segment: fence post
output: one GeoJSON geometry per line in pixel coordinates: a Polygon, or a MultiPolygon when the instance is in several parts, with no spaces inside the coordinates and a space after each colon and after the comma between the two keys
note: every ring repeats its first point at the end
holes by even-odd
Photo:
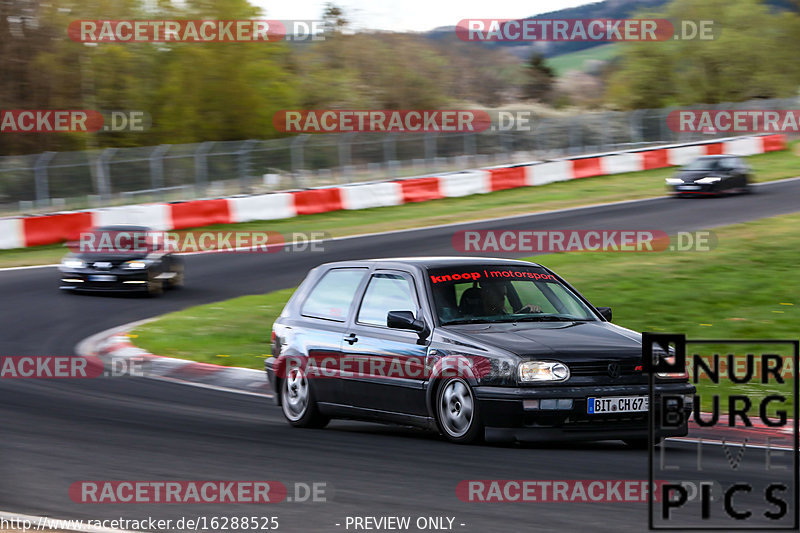
{"type": "Polygon", "coordinates": [[[299,183],[299,175],[305,165],[304,158],[303,147],[309,136],[309,134],[300,134],[292,140],[290,147],[292,166],[295,181],[299,183]]]}
{"type": "Polygon", "coordinates": [[[642,131],[642,115],[646,110],[642,109],[638,109],[631,112],[629,116],[629,122],[630,130],[629,135],[631,144],[632,143],[642,142],[643,138],[642,131]]]}
{"type": "Polygon", "coordinates": [[[251,139],[243,142],[242,147],[237,151],[238,161],[238,171],[240,183],[240,193],[250,193],[251,164],[250,155],[252,151],[252,146],[259,141],[251,139]]]}
{"type": "Polygon", "coordinates": [[[339,169],[344,178],[344,183],[350,183],[350,175],[352,172],[352,140],[356,134],[355,132],[346,132],[339,137],[338,145],[339,169]]]}
{"type": "Polygon", "coordinates": [[[117,148],[107,148],[103,150],[98,158],[97,163],[96,190],[102,202],[109,203],[111,199],[110,170],[110,160],[117,151],[117,148]]]}
{"type": "Polygon", "coordinates": [[[164,182],[163,159],[164,154],[169,150],[170,145],[165,144],[156,147],[150,154],[150,159],[151,187],[157,195],[159,199],[164,200],[164,182]]]}
{"type": "Polygon", "coordinates": [[[48,151],[43,153],[38,156],[35,162],[34,167],[35,190],[36,196],[36,205],[39,207],[45,207],[50,205],[49,188],[49,182],[47,168],[48,164],[57,153],[48,151]]]}
{"type": "Polygon", "coordinates": [[[200,144],[196,150],[194,155],[195,163],[195,184],[196,196],[204,196],[207,188],[208,180],[208,164],[207,155],[215,143],[215,141],[207,141],[200,144]]]}
{"type": "Polygon", "coordinates": [[[395,167],[394,163],[396,160],[396,142],[397,132],[391,132],[386,134],[383,141],[383,147],[386,175],[390,177],[396,177],[395,167]]]}
{"type": "Polygon", "coordinates": [[[425,135],[425,152],[426,166],[431,167],[436,158],[437,146],[436,139],[433,133],[427,132],[425,135]]]}

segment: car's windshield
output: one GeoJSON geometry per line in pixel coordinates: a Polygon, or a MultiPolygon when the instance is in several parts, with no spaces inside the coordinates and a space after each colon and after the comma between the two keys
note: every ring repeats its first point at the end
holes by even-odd
{"type": "Polygon", "coordinates": [[[428,270],[437,315],[442,325],[495,322],[548,321],[590,321],[598,320],[588,306],[554,276],[541,268],[511,267],[506,266],[490,267],[482,265],[470,268],[444,269],[428,270]]]}
{"type": "Polygon", "coordinates": [[[695,171],[716,170],[721,168],[720,162],[723,160],[720,158],[699,158],[683,168],[683,170],[690,171],[695,171]]]}

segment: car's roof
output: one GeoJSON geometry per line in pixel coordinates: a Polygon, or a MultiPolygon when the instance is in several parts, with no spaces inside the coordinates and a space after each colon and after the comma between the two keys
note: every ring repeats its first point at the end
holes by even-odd
{"type": "Polygon", "coordinates": [[[425,257],[407,257],[385,258],[378,258],[359,261],[346,261],[327,264],[381,263],[404,264],[424,268],[463,267],[485,265],[505,265],[523,267],[538,267],[538,264],[519,260],[496,258],[449,256],[427,256],[425,257]]]}
{"type": "Polygon", "coordinates": [[[725,154],[716,154],[712,155],[707,155],[698,157],[697,159],[719,159],[736,157],[735,155],[725,154]]]}

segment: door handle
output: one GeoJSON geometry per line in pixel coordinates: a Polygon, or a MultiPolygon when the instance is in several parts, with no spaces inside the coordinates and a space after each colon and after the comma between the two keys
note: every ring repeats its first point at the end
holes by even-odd
{"type": "Polygon", "coordinates": [[[358,341],[358,338],[355,333],[352,333],[345,337],[344,336],[344,341],[345,341],[352,345],[353,344],[358,341]]]}

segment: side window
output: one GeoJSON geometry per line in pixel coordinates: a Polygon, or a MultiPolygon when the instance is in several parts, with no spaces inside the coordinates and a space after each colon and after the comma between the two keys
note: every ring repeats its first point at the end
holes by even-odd
{"type": "Polygon", "coordinates": [[[367,269],[334,269],[327,272],[317,283],[308,295],[301,309],[301,315],[306,316],[341,321],[345,321],[351,304],[361,281],[367,269]]]}
{"type": "Polygon", "coordinates": [[[361,324],[380,326],[386,326],[388,312],[404,310],[416,313],[417,307],[413,295],[413,289],[410,280],[399,274],[387,273],[375,273],[370,280],[358,313],[357,322],[361,324]]]}

